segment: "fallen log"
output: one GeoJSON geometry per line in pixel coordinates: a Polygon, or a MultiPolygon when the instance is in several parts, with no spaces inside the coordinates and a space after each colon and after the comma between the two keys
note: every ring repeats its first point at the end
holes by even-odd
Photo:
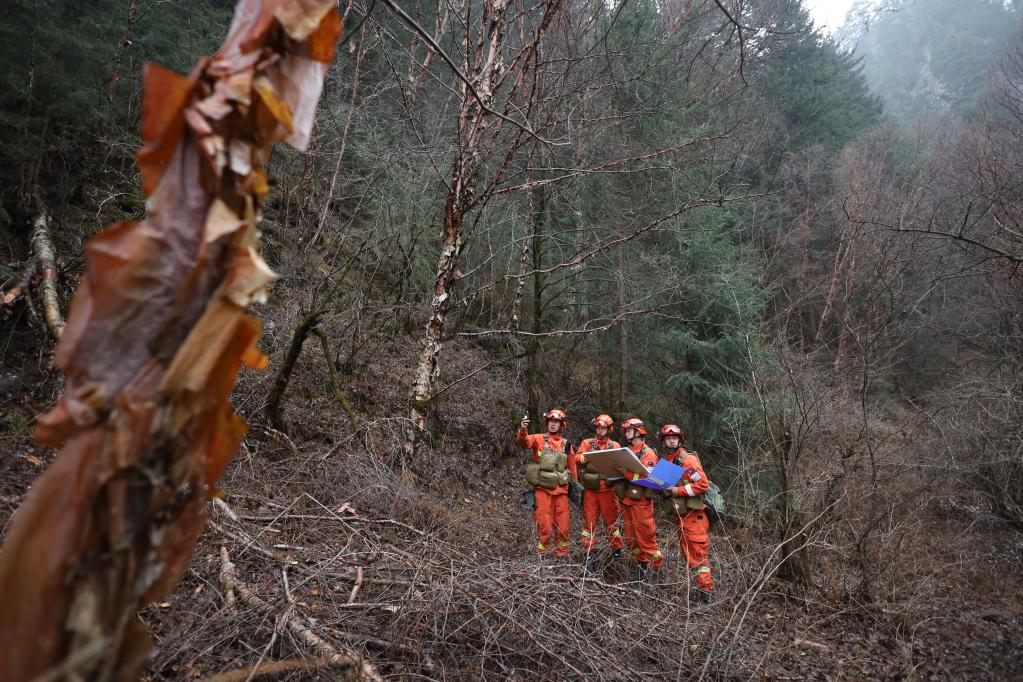
{"type": "Polygon", "coordinates": [[[38,200],[39,208],[39,213],[33,223],[31,238],[33,254],[39,265],[39,273],[41,278],[40,291],[44,318],[48,329],[55,339],[59,340],[63,334],[65,322],[60,310],[59,298],[57,290],[58,274],[56,263],[55,251],[50,230],[50,218],[42,202],[38,200]]]}
{"type": "Polygon", "coordinates": [[[204,679],[200,682],[244,682],[266,676],[277,675],[281,673],[297,671],[306,671],[310,672],[334,666],[330,659],[318,658],[310,660],[299,659],[295,660],[273,661],[267,662],[261,665],[255,665],[219,673],[204,679]]]}

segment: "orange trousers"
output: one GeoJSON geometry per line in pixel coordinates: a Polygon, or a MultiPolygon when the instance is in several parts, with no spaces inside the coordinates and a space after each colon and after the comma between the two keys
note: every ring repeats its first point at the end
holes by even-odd
{"type": "Polygon", "coordinates": [[[656,568],[660,568],[662,563],[662,553],[657,543],[654,516],[654,508],[651,500],[646,499],[630,504],[623,504],[623,524],[626,544],[638,562],[651,564],[656,568]]]}
{"type": "Polygon", "coordinates": [[[594,549],[597,543],[596,533],[599,517],[603,520],[609,543],[613,549],[623,549],[623,543],[618,524],[620,509],[618,498],[613,489],[599,490],[587,488],[584,492],[583,502],[584,524],[582,532],[582,546],[584,551],[588,553],[594,549]]]}
{"type": "Polygon", "coordinates": [[[709,562],[709,520],[706,513],[701,510],[691,510],[683,516],[675,515],[674,521],[681,552],[686,559],[696,587],[708,591],[714,591],[714,583],[709,562]]]}
{"type": "Polygon", "coordinates": [[[535,493],[536,505],[535,518],[538,534],[538,550],[542,555],[554,549],[556,556],[567,556],[569,549],[569,530],[570,526],[569,507],[569,501],[567,493],[558,494],[540,487],[535,487],[535,493]]]}

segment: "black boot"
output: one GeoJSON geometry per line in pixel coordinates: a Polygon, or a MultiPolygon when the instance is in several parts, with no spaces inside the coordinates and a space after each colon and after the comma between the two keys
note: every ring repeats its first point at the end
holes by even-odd
{"type": "Polygon", "coordinates": [[[696,605],[710,605],[713,601],[713,592],[697,588],[692,588],[689,597],[690,603],[696,605]]]}
{"type": "Polygon", "coordinates": [[[614,560],[620,559],[622,555],[622,550],[620,549],[614,549],[610,557],[614,560]]]}
{"type": "Polygon", "coordinates": [[[639,563],[636,569],[630,574],[629,579],[630,582],[645,582],[648,569],[647,564],[639,563]]]}
{"type": "Polygon", "coordinates": [[[587,555],[585,563],[585,571],[588,573],[593,574],[597,572],[597,565],[595,560],[592,555],[587,555]]]}

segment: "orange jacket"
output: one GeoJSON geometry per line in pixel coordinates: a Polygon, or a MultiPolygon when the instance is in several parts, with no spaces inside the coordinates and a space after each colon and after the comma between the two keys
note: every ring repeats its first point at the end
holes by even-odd
{"type": "MultiPolygon", "coordinates": [[[[610,439],[610,437],[606,437],[602,440],[595,436],[595,437],[583,440],[573,458],[572,469],[573,476],[578,480],[578,466],[587,464],[586,452],[601,450],[616,449],[621,447],[619,443],[610,439]]],[[[613,487],[607,485],[606,481],[601,480],[599,491],[612,490],[613,487]]]]}
{"type": "MultiPolygon", "coordinates": [[[[641,440],[637,446],[629,446],[629,449],[640,459],[641,463],[649,469],[656,465],[658,461],[658,457],[654,451],[646,445],[645,441],[641,440]]],[[[621,500],[622,505],[633,505],[648,504],[652,505],[652,501],[646,498],[639,500],[632,500],[626,497],[621,500]]],[[[636,480],[647,477],[647,474],[633,473],[629,472],[626,476],[626,480],[636,480]]]]}
{"type": "MultiPolygon", "coordinates": [[[[566,467],[574,478],[576,475],[575,458],[572,454],[569,442],[560,435],[551,435],[544,433],[528,434],[526,430],[520,427],[517,432],[516,438],[519,445],[524,448],[533,450],[533,461],[537,463],[544,448],[544,437],[548,437],[551,448],[558,451],[565,451],[567,455],[566,462],[566,467]]],[[[568,486],[560,486],[556,489],[549,492],[553,493],[567,493],[568,486]]]]}
{"type": "Polygon", "coordinates": [[[677,464],[685,470],[684,478],[677,483],[680,497],[693,497],[706,493],[709,487],[709,482],[698,457],[694,454],[688,452],[681,446],[677,451],[666,453],[663,458],[671,462],[677,464]]]}

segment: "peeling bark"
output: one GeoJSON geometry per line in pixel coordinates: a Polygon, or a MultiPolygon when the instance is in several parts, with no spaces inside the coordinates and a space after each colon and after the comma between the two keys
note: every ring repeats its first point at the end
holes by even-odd
{"type": "Polygon", "coordinates": [[[40,294],[45,322],[47,327],[55,339],[60,339],[63,333],[65,325],[64,319],[61,313],[57,288],[58,273],[56,263],[55,252],[49,227],[50,219],[45,209],[40,204],[40,212],[33,224],[31,240],[34,257],[38,260],[41,279],[40,294]]]}
{"type": "MultiPolygon", "coordinates": [[[[425,330],[423,344],[414,378],[409,413],[410,428],[406,432],[405,450],[407,457],[413,454],[419,438],[425,430],[427,412],[439,370],[438,362],[443,348],[445,324],[451,309],[452,291],[459,278],[459,260],[465,244],[463,230],[466,215],[473,201],[481,163],[479,146],[486,128],[495,118],[470,92],[468,85],[461,83],[461,103],[457,126],[458,149],[452,167],[451,180],[444,208],[444,220],[441,233],[441,248],[435,275],[430,317],[425,330]]],[[[477,93],[489,109],[500,73],[499,52],[503,39],[506,22],[506,0],[485,0],[478,36],[471,68],[463,69],[475,85],[477,93]]],[[[466,31],[463,41],[468,68],[469,35],[466,31]]]]}
{"type": "MultiPolygon", "coordinates": [[[[142,124],[143,147],[136,157],[149,210],[145,221],[114,224],[91,238],[86,247],[86,268],[55,354],[55,363],[67,376],[66,390],[54,408],[37,419],[36,441],[63,451],[36,482],[10,524],[0,555],[0,680],[30,680],[46,674],[82,680],[131,680],[140,678],[152,643],[137,613],[143,605],[171,593],[183,574],[206,521],[206,506],[247,428],[228,401],[241,365],[265,370],[267,359],[258,349],[259,320],[247,312],[252,303],[265,300],[266,286],[276,277],[259,255],[258,210],[268,187],[264,166],[274,141],[286,140],[301,150],[306,145],[324,76],[342,26],[330,0],[241,0],[224,47],[183,77],[151,64],[146,69],[142,124]]],[[[52,261],[52,247],[41,223],[32,242],[42,266],[52,261]]],[[[59,308],[51,296],[47,321],[59,308]]]]}

